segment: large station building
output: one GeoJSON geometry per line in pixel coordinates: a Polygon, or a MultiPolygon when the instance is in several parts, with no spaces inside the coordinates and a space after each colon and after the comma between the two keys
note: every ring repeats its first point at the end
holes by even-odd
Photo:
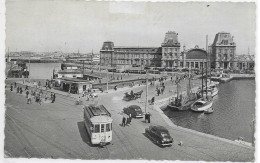
{"type": "Polygon", "coordinates": [[[231,69],[234,67],[234,59],[236,55],[236,45],[230,33],[224,32],[220,32],[216,34],[213,44],[209,46],[209,50],[207,51],[196,46],[192,49],[186,50],[185,46],[183,46],[183,51],[181,51],[181,45],[178,39],[178,34],[174,31],[168,31],[165,35],[165,37],[160,47],[138,47],[124,46],[126,47],[114,46],[114,42],[108,41],[104,42],[101,50],[100,51],[100,64],[103,66],[107,66],[116,67],[121,65],[128,66],[145,66],[152,67],[175,68],[200,68],[206,65],[208,60],[212,68],[231,69]]]}
{"type": "Polygon", "coordinates": [[[215,35],[215,38],[212,45],[209,48],[209,52],[211,56],[211,63],[213,68],[228,69],[233,69],[234,67],[234,59],[236,55],[236,45],[234,41],[233,40],[233,36],[230,35],[232,34],[225,32],[220,32],[215,35]]]}

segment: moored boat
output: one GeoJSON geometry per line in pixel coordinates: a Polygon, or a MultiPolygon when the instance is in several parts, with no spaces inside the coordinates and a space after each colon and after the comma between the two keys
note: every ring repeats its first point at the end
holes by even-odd
{"type": "Polygon", "coordinates": [[[213,103],[213,101],[211,97],[206,97],[208,98],[202,98],[198,100],[191,105],[191,110],[197,112],[203,112],[207,110],[212,107],[213,103]]]}
{"type": "Polygon", "coordinates": [[[189,76],[189,83],[187,85],[187,92],[183,95],[184,94],[180,93],[181,91],[181,87],[179,83],[181,81],[177,81],[176,83],[177,87],[177,96],[169,99],[169,104],[166,106],[170,109],[174,111],[181,111],[190,109],[191,105],[198,99],[196,93],[192,91],[191,81],[190,78],[190,74],[189,76]]]}

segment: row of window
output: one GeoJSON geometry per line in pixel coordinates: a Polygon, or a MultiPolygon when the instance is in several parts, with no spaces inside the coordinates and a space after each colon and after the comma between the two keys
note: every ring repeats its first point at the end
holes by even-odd
{"type": "Polygon", "coordinates": [[[92,132],[94,133],[107,132],[112,131],[112,123],[108,123],[106,124],[95,124],[93,125],[92,123],[92,132]]]}
{"type": "Polygon", "coordinates": [[[180,49],[178,48],[164,48],[164,50],[163,51],[167,53],[168,52],[174,52],[175,51],[176,52],[180,49]]]}
{"type": "Polygon", "coordinates": [[[145,58],[154,57],[155,54],[114,54],[113,56],[120,58],[131,58],[129,57],[136,58],[140,58],[138,57],[145,58]]]}
{"type": "Polygon", "coordinates": [[[148,59],[147,61],[143,60],[139,61],[131,60],[117,60],[117,64],[138,64],[136,65],[142,64],[142,65],[147,63],[148,65],[150,62],[148,59]]]}
{"type": "Polygon", "coordinates": [[[196,63],[192,62],[186,62],[186,65],[189,69],[189,67],[194,68],[198,68],[204,66],[202,67],[206,67],[207,63],[205,62],[194,62],[196,63]]]}
{"type": "Polygon", "coordinates": [[[233,54],[228,54],[230,55],[226,54],[218,54],[218,59],[225,59],[223,60],[231,59],[233,56],[233,54]],[[229,59],[228,57],[229,55],[229,59]]]}
{"type": "Polygon", "coordinates": [[[228,49],[224,48],[223,49],[219,49],[218,48],[217,53],[234,53],[234,49],[228,49]]]}
{"type": "Polygon", "coordinates": [[[176,57],[177,59],[178,55],[177,53],[172,54],[174,53],[164,53],[164,56],[167,57],[176,57]]]}

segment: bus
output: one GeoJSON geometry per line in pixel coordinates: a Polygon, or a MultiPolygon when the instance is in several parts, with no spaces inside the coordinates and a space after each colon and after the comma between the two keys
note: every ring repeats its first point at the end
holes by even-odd
{"type": "Polygon", "coordinates": [[[93,105],[89,105],[84,107],[84,121],[85,127],[90,138],[92,144],[99,144],[102,146],[103,146],[110,143],[112,140],[112,121],[111,115],[106,108],[102,105],[97,106],[93,105]]]}

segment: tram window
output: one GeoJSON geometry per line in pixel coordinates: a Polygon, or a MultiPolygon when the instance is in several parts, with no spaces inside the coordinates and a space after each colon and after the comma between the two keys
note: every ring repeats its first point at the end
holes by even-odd
{"type": "Polygon", "coordinates": [[[101,124],[101,132],[104,132],[105,126],[104,124],[101,124]]]}
{"type": "Polygon", "coordinates": [[[94,133],[99,133],[100,131],[100,125],[98,124],[93,126],[95,126],[94,131],[94,133]]]}
{"type": "Polygon", "coordinates": [[[106,131],[111,131],[110,127],[110,123],[106,124],[106,131]]]}

